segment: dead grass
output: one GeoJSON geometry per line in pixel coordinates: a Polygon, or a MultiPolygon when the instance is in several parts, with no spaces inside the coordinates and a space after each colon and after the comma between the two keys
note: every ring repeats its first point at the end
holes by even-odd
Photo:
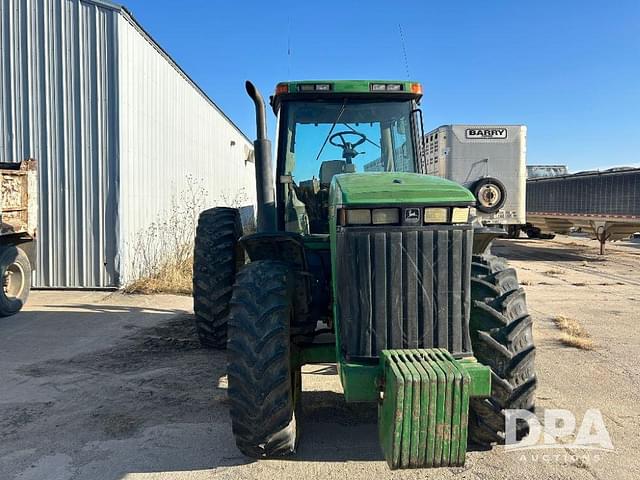
{"type": "Polygon", "coordinates": [[[594,350],[594,345],[592,338],[582,338],[563,334],[559,339],[562,344],[568,346],[583,350],[594,350]]]}
{"type": "Polygon", "coordinates": [[[591,350],[594,348],[594,344],[589,334],[579,322],[571,318],[563,316],[557,316],[553,318],[555,326],[563,333],[558,340],[564,345],[584,350],[591,350]]]}
{"type": "Polygon", "coordinates": [[[563,270],[557,269],[551,269],[544,272],[542,273],[549,275],[561,275],[565,273],[563,270]]]}
{"type": "Polygon", "coordinates": [[[156,269],[154,269],[147,275],[134,280],[123,289],[124,293],[135,294],[152,294],[163,293],[184,295],[188,295],[192,293],[193,258],[191,256],[179,262],[168,262],[156,269]]]}
{"type": "MultiPolygon", "coordinates": [[[[197,220],[200,212],[206,208],[208,194],[201,182],[187,175],[186,188],[178,194],[171,197],[169,208],[160,215],[138,234],[134,248],[134,253],[130,269],[133,278],[125,285],[123,292],[133,294],[154,294],[161,293],[190,295],[192,291],[193,259],[193,245],[197,220]]],[[[247,204],[248,198],[243,189],[233,198],[219,197],[215,204],[220,206],[239,207],[247,204]]]]}

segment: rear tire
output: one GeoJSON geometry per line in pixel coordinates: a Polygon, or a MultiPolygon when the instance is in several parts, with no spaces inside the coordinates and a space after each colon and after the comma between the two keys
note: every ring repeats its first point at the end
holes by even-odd
{"type": "Polygon", "coordinates": [[[237,270],[245,261],[244,252],[238,242],[243,233],[238,209],[219,207],[203,211],[200,215],[196,232],[194,252],[193,295],[196,330],[202,345],[209,348],[225,349],[227,339],[227,319],[229,312],[229,304],[237,270]]]}
{"type": "Polygon", "coordinates": [[[247,264],[239,271],[233,291],[229,321],[228,354],[228,390],[232,428],[238,448],[245,455],[255,458],[284,456],[294,452],[297,444],[297,428],[295,405],[300,386],[300,372],[291,368],[291,356],[290,323],[294,310],[295,279],[289,267],[278,261],[264,260],[247,264]]]}
{"type": "Polygon", "coordinates": [[[13,315],[20,311],[26,302],[30,292],[32,277],[32,268],[29,260],[25,252],[19,247],[13,245],[1,246],[0,261],[0,278],[2,281],[0,292],[0,317],[4,317],[13,315]]]}
{"type": "MultiPolygon", "coordinates": [[[[534,368],[535,348],[532,333],[532,319],[528,314],[524,291],[519,285],[515,270],[509,267],[503,259],[491,255],[473,256],[472,271],[472,307],[470,324],[473,352],[478,361],[492,368],[492,396],[485,399],[470,399],[469,438],[478,445],[488,446],[494,443],[505,443],[505,409],[524,409],[534,412],[535,392],[537,381],[534,368]]],[[[517,439],[529,432],[526,423],[518,423],[517,428],[517,439]]]]}

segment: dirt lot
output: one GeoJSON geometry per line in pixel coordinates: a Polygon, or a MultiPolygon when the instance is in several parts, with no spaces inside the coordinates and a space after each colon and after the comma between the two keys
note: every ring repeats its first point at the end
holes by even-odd
{"type": "Polygon", "coordinates": [[[523,455],[497,448],[488,452],[470,452],[465,468],[390,472],[383,461],[377,442],[375,407],[344,404],[333,365],[308,367],[304,375],[303,415],[304,429],[298,454],[288,460],[254,462],[242,456],[234,447],[227,413],[224,353],[200,350],[191,325],[189,298],[168,296],[134,297],[108,293],[35,292],[25,312],[0,322],[0,479],[105,479],[306,478],[461,478],[466,479],[533,478],[640,479],[640,375],[636,369],[640,359],[640,244],[609,245],[607,257],[598,257],[596,242],[560,236],[555,241],[502,241],[493,252],[507,257],[519,271],[534,318],[539,378],[539,416],[549,407],[573,410],[580,422],[585,409],[600,408],[615,449],[614,453],[590,454],[589,459],[573,457],[585,453],[568,447],[523,455]],[[588,351],[563,346],[551,318],[559,314],[577,319],[593,337],[595,349],[588,351]]]}

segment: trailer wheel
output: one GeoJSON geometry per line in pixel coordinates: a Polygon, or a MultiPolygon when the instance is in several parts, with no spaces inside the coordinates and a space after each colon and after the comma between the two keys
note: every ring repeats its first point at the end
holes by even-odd
{"type": "Polygon", "coordinates": [[[193,274],[193,295],[196,330],[202,346],[224,350],[226,346],[227,332],[227,321],[230,300],[237,270],[245,261],[244,251],[237,241],[243,235],[238,209],[218,207],[203,211],[199,217],[195,240],[193,274]]]}
{"type": "Polygon", "coordinates": [[[507,225],[506,229],[507,231],[507,238],[511,239],[515,239],[519,238],[521,233],[521,229],[520,225],[507,225]]]}
{"type": "Polygon", "coordinates": [[[504,204],[506,200],[507,194],[506,188],[500,180],[492,177],[484,177],[475,182],[470,189],[477,201],[476,208],[480,211],[486,213],[493,213],[498,211],[504,204]]]}
{"type": "MultiPolygon", "coordinates": [[[[519,285],[515,270],[509,267],[503,259],[490,255],[473,256],[471,283],[472,308],[470,325],[473,351],[478,361],[491,367],[492,373],[492,396],[485,399],[471,399],[469,423],[469,439],[478,445],[488,446],[494,443],[505,443],[505,409],[524,409],[534,412],[535,391],[537,382],[534,367],[535,348],[532,333],[532,320],[528,313],[524,291],[519,285]]],[[[520,438],[528,432],[528,425],[523,421],[517,425],[516,437],[520,438]]]]}
{"type": "Polygon", "coordinates": [[[19,247],[12,245],[2,247],[2,251],[0,254],[0,278],[2,278],[2,288],[0,292],[0,316],[4,317],[12,315],[20,311],[23,306],[26,302],[30,292],[31,284],[32,268],[29,260],[25,252],[19,247]]]}
{"type": "Polygon", "coordinates": [[[268,260],[263,260],[247,264],[239,271],[231,302],[228,337],[228,390],[232,428],[238,448],[245,455],[255,458],[283,456],[294,452],[297,444],[297,427],[295,406],[300,388],[300,371],[291,366],[290,324],[294,309],[295,281],[291,271],[284,263],[268,260]]]}
{"type": "Polygon", "coordinates": [[[529,239],[554,239],[556,235],[552,233],[542,233],[542,232],[539,227],[530,226],[526,228],[526,233],[529,239]]]}

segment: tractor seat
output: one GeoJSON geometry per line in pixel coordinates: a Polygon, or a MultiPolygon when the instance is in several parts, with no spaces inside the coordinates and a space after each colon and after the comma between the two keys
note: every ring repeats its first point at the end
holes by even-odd
{"type": "Polygon", "coordinates": [[[355,171],[355,167],[353,164],[349,164],[344,160],[331,160],[322,162],[319,175],[321,185],[329,185],[335,175],[345,173],[352,173],[355,171]]]}

